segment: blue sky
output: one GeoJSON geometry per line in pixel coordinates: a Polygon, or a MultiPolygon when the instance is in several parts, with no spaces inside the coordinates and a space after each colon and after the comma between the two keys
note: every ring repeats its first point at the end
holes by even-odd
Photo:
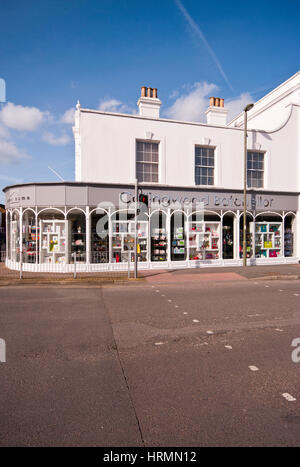
{"type": "MultiPolygon", "coordinates": [[[[299,0],[242,2],[233,0],[208,2],[189,0],[32,0],[26,1],[0,0],[0,77],[6,80],[6,104],[0,104],[0,188],[10,184],[33,181],[53,181],[58,179],[48,170],[48,164],[59,172],[65,180],[74,180],[74,148],[72,132],[72,111],[78,98],[83,107],[124,112],[135,112],[141,85],[156,87],[163,103],[161,116],[186,120],[201,121],[211,93],[224,98],[231,114],[236,113],[250,100],[257,100],[299,70],[300,30],[299,26],[300,4],[299,0]]],[[[0,203],[5,200],[1,192],[0,203]]]]}

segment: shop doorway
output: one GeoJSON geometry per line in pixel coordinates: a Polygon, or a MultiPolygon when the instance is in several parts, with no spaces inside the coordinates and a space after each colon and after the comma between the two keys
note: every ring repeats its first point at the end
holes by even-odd
{"type": "Polygon", "coordinates": [[[225,215],[223,218],[223,225],[222,229],[223,233],[222,239],[223,243],[223,259],[233,259],[234,255],[234,232],[233,227],[234,223],[234,219],[233,215],[225,215]]]}

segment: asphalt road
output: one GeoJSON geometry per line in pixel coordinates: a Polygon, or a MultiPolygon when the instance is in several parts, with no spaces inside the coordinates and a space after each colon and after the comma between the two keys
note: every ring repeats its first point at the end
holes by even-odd
{"type": "Polygon", "coordinates": [[[0,446],[300,446],[300,364],[292,361],[292,340],[300,336],[300,281],[242,281],[234,282],[199,282],[94,288],[56,287],[3,287],[0,291],[0,337],[6,340],[8,362],[0,364],[0,446]],[[289,401],[287,393],[295,400],[289,401]]]}

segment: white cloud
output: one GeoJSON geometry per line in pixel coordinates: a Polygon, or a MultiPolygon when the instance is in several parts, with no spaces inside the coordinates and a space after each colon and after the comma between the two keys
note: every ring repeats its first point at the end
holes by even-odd
{"type": "Polygon", "coordinates": [[[68,109],[62,116],[59,121],[60,123],[67,124],[74,124],[75,116],[75,110],[73,106],[72,108],[68,109]]]}
{"type": "Polygon", "coordinates": [[[9,138],[9,132],[7,128],[1,125],[0,126],[0,138],[6,139],[9,138]]]}
{"type": "Polygon", "coordinates": [[[52,145],[58,146],[62,146],[70,143],[71,142],[71,138],[68,134],[64,134],[60,136],[57,136],[50,132],[46,131],[47,132],[44,132],[42,136],[42,140],[52,145]]]}
{"type": "Polygon", "coordinates": [[[28,159],[29,157],[27,154],[22,151],[11,141],[4,140],[0,140],[0,163],[3,164],[13,164],[19,162],[24,159],[28,159]]]}
{"type": "Polygon", "coordinates": [[[254,102],[253,98],[249,92],[244,92],[246,93],[243,93],[239,96],[226,102],[225,103],[225,107],[229,110],[227,119],[228,123],[235,117],[240,113],[241,113],[247,104],[254,102]]]}
{"type": "Polygon", "coordinates": [[[43,121],[46,114],[48,113],[40,111],[37,107],[26,107],[8,102],[3,108],[0,113],[0,119],[4,125],[9,128],[21,131],[35,131],[43,121]]]}
{"type": "Polygon", "coordinates": [[[125,104],[118,100],[113,98],[105,98],[107,99],[102,99],[99,104],[98,109],[105,112],[112,112],[119,113],[136,114],[137,112],[138,111],[129,105],[125,104]]]}
{"type": "Polygon", "coordinates": [[[190,89],[190,91],[184,94],[179,96],[171,106],[165,110],[164,115],[169,118],[177,120],[193,121],[198,122],[206,120],[203,115],[209,104],[208,99],[211,93],[217,91],[218,87],[214,83],[200,82],[196,82],[190,89]]]}

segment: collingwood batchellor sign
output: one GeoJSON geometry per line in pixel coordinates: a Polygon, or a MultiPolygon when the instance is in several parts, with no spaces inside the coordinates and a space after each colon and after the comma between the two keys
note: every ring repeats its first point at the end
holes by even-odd
{"type": "MultiPolygon", "coordinates": [[[[166,208],[176,206],[192,206],[196,204],[201,204],[205,207],[210,208],[218,208],[220,209],[227,208],[236,210],[242,208],[244,204],[243,195],[237,194],[206,194],[208,193],[197,195],[187,196],[183,194],[175,195],[160,195],[142,190],[144,194],[148,195],[150,205],[160,206],[166,208]]],[[[273,197],[261,195],[247,195],[247,207],[250,209],[258,209],[275,208],[275,198],[273,197]]],[[[134,195],[128,191],[120,192],[120,204],[131,204],[134,200],[134,195]]]]}

